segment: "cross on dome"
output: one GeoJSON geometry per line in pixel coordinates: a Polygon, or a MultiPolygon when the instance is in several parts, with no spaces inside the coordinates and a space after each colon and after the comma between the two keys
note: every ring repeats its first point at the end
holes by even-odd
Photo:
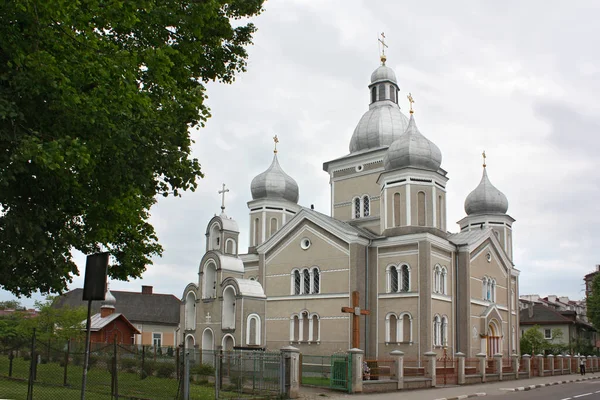
{"type": "Polygon", "coordinates": [[[410,114],[414,114],[413,107],[412,107],[415,102],[413,98],[411,93],[410,92],[407,96],[407,98],[410,104],[410,114]]]}
{"type": "Polygon", "coordinates": [[[385,50],[388,46],[385,42],[385,35],[383,31],[380,35],[381,37],[382,38],[378,38],[378,42],[381,43],[381,52],[380,59],[382,63],[382,65],[385,65],[386,59],[385,50]]]}
{"type": "Polygon", "coordinates": [[[222,190],[219,190],[218,193],[222,195],[222,204],[221,208],[223,214],[225,210],[225,193],[229,192],[229,189],[226,189],[224,182],[222,185],[222,190]]]}
{"type": "Polygon", "coordinates": [[[278,151],[277,150],[277,145],[279,142],[278,136],[276,134],[273,138],[275,144],[274,147],[274,152],[276,155],[278,151]]]}
{"type": "Polygon", "coordinates": [[[486,168],[486,156],[485,149],[482,153],[483,161],[483,167],[486,168]]]}

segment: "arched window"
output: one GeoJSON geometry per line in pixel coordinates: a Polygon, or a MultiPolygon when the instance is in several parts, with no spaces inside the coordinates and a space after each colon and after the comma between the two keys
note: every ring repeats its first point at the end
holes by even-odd
{"type": "Polygon", "coordinates": [[[291,316],[290,321],[290,341],[293,342],[299,342],[300,340],[300,320],[298,315],[296,314],[295,314],[291,316]]]}
{"type": "Polygon", "coordinates": [[[320,273],[318,268],[315,267],[312,269],[313,293],[317,294],[320,293],[320,273]]]}
{"type": "Polygon", "coordinates": [[[386,337],[385,339],[387,343],[394,343],[398,342],[398,319],[395,314],[389,313],[386,317],[386,337]]]}
{"type": "Polygon", "coordinates": [[[419,227],[420,226],[425,226],[426,224],[426,196],[424,192],[423,191],[419,191],[417,195],[418,207],[418,218],[417,218],[419,227]]]}
{"type": "Polygon", "coordinates": [[[396,266],[389,266],[387,271],[388,275],[388,281],[389,283],[388,288],[388,292],[390,292],[395,293],[399,291],[399,271],[396,266]]]}
{"type": "Polygon", "coordinates": [[[251,314],[247,316],[246,333],[246,345],[260,345],[261,332],[261,328],[260,317],[258,314],[251,314]]]}
{"type": "Polygon", "coordinates": [[[228,334],[223,337],[222,342],[222,347],[224,351],[231,352],[234,350],[235,344],[235,338],[230,334],[228,334]]]}
{"type": "Polygon", "coordinates": [[[255,218],[254,221],[254,245],[257,246],[258,246],[259,242],[259,222],[260,222],[259,218],[255,218]]]}
{"type": "Polygon", "coordinates": [[[396,91],[394,86],[392,85],[389,86],[390,96],[390,100],[395,103],[396,103],[396,91]]]}
{"type": "Polygon", "coordinates": [[[185,330],[192,330],[196,328],[196,309],[195,305],[196,301],[196,295],[191,291],[186,294],[185,300],[185,330]]]}
{"type": "Polygon", "coordinates": [[[302,322],[301,320],[302,326],[302,335],[300,341],[306,342],[309,341],[309,334],[310,330],[309,321],[309,315],[308,311],[304,311],[303,313],[302,311],[302,322]]]}
{"type": "Polygon", "coordinates": [[[201,344],[202,346],[202,350],[206,351],[210,351],[214,350],[214,336],[213,331],[209,328],[207,328],[203,331],[202,336],[202,340],[201,344]]]}
{"type": "Polygon", "coordinates": [[[399,227],[397,226],[401,226],[401,208],[400,204],[401,202],[401,198],[400,193],[395,192],[397,193],[394,193],[393,201],[394,219],[394,226],[399,227]]]}
{"type": "Polygon", "coordinates": [[[448,342],[448,320],[447,316],[444,315],[442,318],[441,327],[441,344],[442,346],[446,346],[448,342]]]}
{"type": "Polygon", "coordinates": [[[277,218],[271,218],[270,223],[270,236],[271,236],[277,231],[278,227],[278,222],[277,218]]]}
{"type": "Polygon", "coordinates": [[[407,343],[413,342],[412,341],[412,318],[410,314],[408,313],[403,313],[401,316],[401,322],[402,338],[402,342],[407,343]]]}
{"type": "Polygon", "coordinates": [[[404,264],[401,268],[401,287],[400,291],[405,292],[411,291],[410,290],[410,269],[408,265],[404,264]]]}
{"type": "Polygon", "coordinates": [[[361,217],[361,201],[359,197],[356,197],[353,202],[354,204],[353,218],[357,219],[361,217]]]}
{"type": "Polygon", "coordinates": [[[227,286],[223,291],[222,314],[222,329],[235,329],[236,317],[236,294],[235,290],[233,286],[227,286]]]}
{"type": "Polygon", "coordinates": [[[234,239],[230,238],[229,237],[226,241],[226,253],[229,254],[233,254],[235,255],[237,253],[236,242],[234,239]]]}
{"type": "Polygon", "coordinates": [[[435,315],[433,321],[433,336],[434,346],[441,346],[441,319],[439,315],[435,315]]]}
{"type": "Polygon", "coordinates": [[[447,269],[444,265],[441,270],[441,283],[440,287],[442,295],[443,294],[448,294],[447,287],[447,269]]]}
{"type": "Polygon", "coordinates": [[[296,269],[292,271],[292,294],[297,295],[301,294],[301,280],[300,271],[296,269]]]}
{"type": "Polygon", "coordinates": [[[377,101],[377,89],[376,87],[372,87],[371,92],[371,101],[372,103],[376,101],[377,101]]]}
{"type": "Polygon", "coordinates": [[[379,95],[379,101],[385,100],[386,99],[385,92],[386,92],[385,88],[385,84],[380,84],[378,85],[379,95]]]}
{"type": "Polygon", "coordinates": [[[370,214],[370,202],[369,197],[365,195],[363,198],[363,215],[364,217],[368,217],[370,214]]]}
{"type": "Polygon", "coordinates": [[[434,270],[434,287],[433,289],[434,293],[440,293],[441,291],[441,269],[439,265],[435,265],[434,270]]]}
{"type": "Polygon", "coordinates": [[[204,269],[203,284],[203,298],[208,299],[212,298],[216,298],[216,278],[217,280],[216,266],[213,260],[209,260],[205,265],[204,269]]]}
{"type": "Polygon", "coordinates": [[[302,274],[303,276],[303,289],[302,293],[305,294],[309,294],[310,292],[311,281],[310,278],[310,274],[308,270],[309,269],[304,269],[302,274]]]}
{"type": "Polygon", "coordinates": [[[311,321],[312,326],[311,329],[312,336],[309,340],[312,342],[319,342],[320,340],[320,319],[318,315],[316,314],[312,314],[311,321]]]}
{"type": "Polygon", "coordinates": [[[207,250],[219,249],[220,241],[220,229],[219,224],[216,222],[211,225],[209,239],[209,249],[207,250]]]}

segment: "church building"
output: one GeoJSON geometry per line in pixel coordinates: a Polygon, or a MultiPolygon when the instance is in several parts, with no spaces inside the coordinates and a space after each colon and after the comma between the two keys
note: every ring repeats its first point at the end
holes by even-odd
{"type": "Polygon", "coordinates": [[[251,181],[251,199],[248,203],[250,226],[248,252],[239,252],[239,225],[223,211],[208,222],[206,230],[206,251],[199,264],[199,281],[188,284],[183,292],[181,314],[181,339],[185,346],[207,350],[245,348],[275,350],[292,345],[307,354],[331,354],[357,347],[364,350],[367,357],[384,357],[394,350],[402,350],[408,358],[416,358],[429,351],[452,354],[460,351],[471,357],[478,353],[509,355],[518,351],[518,320],[519,272],[513,265],[512,225],[515,220],[507,214],[508,200],[489,180],[484,159],[481,181],[465,200],[465,217],[458,222],[459,233],[447,232],[446,207],[447,172],[442,167],[442,152],[418,129],[410,95],[409,118],[402,112],[398,103],[400,90],[394,71],[385,64],[383,55],[380,66],[372,73],[368,90],[368,109],[359,121],[350,139],[349,153],[323,164],[323,170],[330,176],[330,216],[298,204],[299,188],[295,180],[282,170],[276,149],[271,165],[251,181]]]}

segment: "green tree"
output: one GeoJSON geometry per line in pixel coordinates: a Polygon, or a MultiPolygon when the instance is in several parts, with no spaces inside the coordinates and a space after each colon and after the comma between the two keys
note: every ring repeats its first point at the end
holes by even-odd
{"type": "Polygon", "coordinates": [[[520,346],[521,354],[527,354],[532,355],[539,354],[544,352],[548,346],[547,342],[543,334],[539,325],[535,325],[527,330],[521,337],[520,342],[520,346]]]}
{"type": "Polygon", "coordinates": [[[38,312],[36,317],[22,319],[19,325],[19,330],[23,336],[31,336],[34,327],[36,330],[36,337],[41,341],[49,341],[65,342],[70,339],[83,339],[85,336],[85,326],[84,322],[87,316],[87,310],[84,306],[75,308],[67,306],[57,308],[52,306],[56,298],[49,295],[44,302],[36,301],[35,306],[38,312]]]}
{"type": "Polygon", "coordinates": [[[0,310],[5,310],[9,309],[16,310],[22,310],[26,309],[22,305],[18,300],[9,300],[5,301],[0,301],[0,310]]]}
{"type": "Polygon", "coordinates": [[[600,274],[597,274],[592,281],[591,289],[586,299],[587,315],[589,320],[597,331],[600,331],[600,274]]]}
{"type": "Polygon", "coordinates": [[[192,141],[188,129],[201,127],[210,115],[207,106],[205,84],[209,81],[232,83],[236,74],[245,70],[247,54],[245,46],[250,45],[255,28],[247,19],[261,12],[263,0],[218,0],[198,1],[164,0],[112,1],[12,0],[0,2],[0,259],[0,287],[19,295],[27,295],[37,290],[47,293],[63,291],[78,271],[72,257],[72,250],[76,249],[86,254],[108,250],[112,256],[109,274],[114,280],[140,277],[153,257],[162,253],[154,228],[148,221],[150,209],[158,195],[178,195],[185,190],[194,190],[202,174],[199,161],[190,157],[192,141]]]}

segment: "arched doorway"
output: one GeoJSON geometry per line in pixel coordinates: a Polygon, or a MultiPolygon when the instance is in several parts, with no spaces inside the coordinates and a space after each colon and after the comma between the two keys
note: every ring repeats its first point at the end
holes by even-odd
{"type": "Polygon", "coordinates": [[[502,340],[501,331],[498,325],[496,320],[491,320],[488,326],[487,335],[487,356],[491,357],[495,354],[502,352],[502,340]]]}
{"type": "Polygon", "coordinates": [[[233,286],[228,286],[223,290],[222,317],[222,329],[235,329],[236,309],[236,295],[235,290],[233,286]]]}
{"type": "MultiPolygon", "coordinates": [[[[202,363],[209,364],[213,366],[215,365],[215,357],[216,357],[214,349],[214,337],[213,332],[210,328],[206,328],[203,332],[202,337],[202,347],[201,351],[202,359],[202,363]]],[[[187,342],[186,345],[187,348],[187,342]]]]}

